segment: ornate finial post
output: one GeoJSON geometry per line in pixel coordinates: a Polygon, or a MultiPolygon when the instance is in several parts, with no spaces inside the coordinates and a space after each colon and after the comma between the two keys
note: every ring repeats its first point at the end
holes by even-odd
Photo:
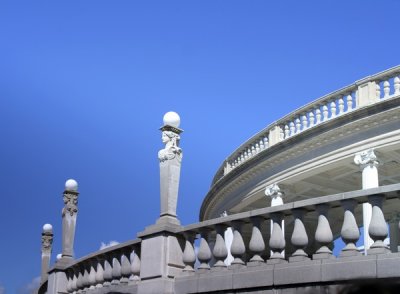
{"type": "Polygon", "coordinates": [[[47,279],[48,275],[49,266],[50,258],[52,250],[53,236],[53,229],[51,224],[45,224],[43,227],[42,235],[41,258],[41,283],[42,283],[47,279]]]}
{"type": "Polygon", "coordinates": [[[163,116],[164,125],[160,129],[162,132],[162,141],[165,145],[165,148],[159,151],[158,155],[160,166],[160,190],[161,210],[160,217],[157,223],[172,223],[177,225],[181,225],[176,214],[181,165],[182,157],[182,149],[179,147],[180,135],[184,130],[179,129],[180,122],[180,118],[178,114],[174,112],[168,112],[163,116]]]}
{"type": "Polygon", "coordinates": [[[65,184],[65,190],[63,194],[64,207],[62,211],[62,259],[73,259],[73,249],[75,233],[76,221],[78,209],[77,207],[78,201],[78,185],[76,181],[72,179],[68,179],[65,184]]]}
{"type": "MultiPolygon", "coordinates": [[[[359,165],[362,171],[362,189],[366,189],[379,187],[378,171],[377,167],[379,163],[373,149],[369,149],[358,153],[357,152],[354,158],[354,164],[359,165]]],[[[364,248],[365,254],[373,243],[373,241],[370,237],[368,233],[370,222],[372,215],[372,206],[368,203],[363,203],[363,216],[364,238],[364,248]]]]}

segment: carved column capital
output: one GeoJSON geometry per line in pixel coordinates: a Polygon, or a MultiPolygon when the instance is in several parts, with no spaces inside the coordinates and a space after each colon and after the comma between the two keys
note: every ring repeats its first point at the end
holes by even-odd
{"type": "Polygon", "coordinates": [[[64,207],[62,212],[62,216],[65,216],[65,214],[69,214],[71,216],[76,215],[78,211],[78,206],[77,208],[78,201],[78,197],[79,193],[75,191],[69,191],[65,190],[63,194],[64,207]]]}
{"type": "Polygon", "coordinates": [[[275,183],[266,187],[265,191],[265,195],[270,198],[271,198],[271,206],[274,206],[283,204],[282,196],[284,195],[277,183],[275,183]]]}
{"type": "Polygon", "coordinates": [[[374,149],[369,149],[356,153],[356,154],[354,158],[354,162],[355,164],[360,166],[363,170],[366,166],[376,166],[380,163],[379,162],[377,159],[377,157],[374,152],[374,149]]]}

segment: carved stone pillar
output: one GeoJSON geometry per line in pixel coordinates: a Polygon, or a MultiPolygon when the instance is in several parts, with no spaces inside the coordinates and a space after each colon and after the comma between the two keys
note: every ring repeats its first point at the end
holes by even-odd
{"type": "MultiPolygon", "coordinates": [[[[282,197],[284,194],[281,190],[277,183],[275,183],[266,187],[265,194],[267,197],[271,198],[271,207],[278,206],[283,204],[283,200],[282,197]]],[[[282,231],[282,233],[283,239],[285,234],[284,227],[284,220],[281,221],[280,227],[282,231]]],[[[272,234],[273,224],[273,220],[271,220],[271,225],[270,234],[272,234]]],[[[284,258],[285,256],[285,252],[284,249],[281,253],[284,258]]],[[[273,253],[271,250],[270,254],[272,257],[273,253]]]]}
{"type": "Polygon", "coordinates": [[[78,197],[79,193],[77,192],[78,186],[77,182],[72,179],[68,179],[65,184],[65,190],[63,194],[64,207],[62,211],[62,259],[73,259],[73,249],[75,233],[77,214],[78,210],[77,206],[78,202],[78,197]]]}
{"type": "Polygon", "coordinates": [[[48,275],[49,266],[50,258],[52,250],[53,236],[53,230],[51,225],[46,223],[43,227],[42,235],[41,258],[41,283],[42,283],[47,279],[48,275]]]}
{"type": "MultiPolygon", "coordinates": [[[[370,149],[363,151],[356,154],[354,160],[355,164],[359,165],[362,171],[362,189],[375,188],[379,186],[378,170],[377,167],[379,163],[373,149],[370,149]]],[[[371,219],[372,213],[372,206],[368,203],[363,203],[363,217],[364,239],[364,252],[366,253],[368,249],[369,249],[373,242],[368,233],[369,224],[371,219]]]]}
{"type": "Polygon", "coordinates": [[[162,141],[165,145],[165,148],[159,151],[158,156],[160,164],[160,190],[161,210],[160,217],[157,222],[159,224],[163,224],[167,223],[181,225],[176,214],[177,207],[178,193],[182,156],[182,149],[179,147],[180,135],[184,130],[179,129],[180,122],[180,118],[178,114],[174,112],[169,112],[164,115],[163,122],[164,120],[164,126],[159,129],[162,131],[162,141]]]}

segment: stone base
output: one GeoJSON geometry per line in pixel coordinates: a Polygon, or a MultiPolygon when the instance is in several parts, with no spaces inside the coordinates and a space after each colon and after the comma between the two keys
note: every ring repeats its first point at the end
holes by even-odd
{"type": "Polygon", "coordinates": [[[290,263],[295,262],[300,262],[304,261],[311,260],[308,256],[304,256],[300,255],[298,256],[293,256],[289,257],[289,261],[290,263]]]}
{"type": "Polygon", "coordinates": [[[331,254],[333,253],[315,253],[317,254],[313,254],[312,257],[313,260],[330,259],[335,259],[335,257],[331,254]]]}
{"type": "Polygon", "coordinates": [[[356,256],[360,256],[363,254],[360,251],[356,250],[342,250],[339,255],[339,258],[342,258],[356,256]]]}
{"type": "Polygon", "coordinates": [[[267,262],[266,263],[270,265],[275,264],[289,263],[288,262],[288,261],[284,259],[280,259],[276,258],[275,259],[271,259],[267,260],[267,262]]]}
{"type": "Polygon", "coordinates": [[[367,250],[367,255],[371,255],[386,254],[391,253],[390,249],[389,249],[386,247],[382,247],[372,248],[371,246],[371,248],[367,250]]]}

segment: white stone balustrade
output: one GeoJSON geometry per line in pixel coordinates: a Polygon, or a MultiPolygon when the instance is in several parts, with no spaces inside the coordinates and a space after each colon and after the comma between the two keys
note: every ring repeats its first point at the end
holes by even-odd
{"type": "Polygon", "coordinates": [[[213,180],[214,183],[236,168],[271,146],[303,132],[309,129],[314,128],[325,122],[338,118],[348,113],[367,106],[371,106],[383,99],[389,99],[400,95],[400,66],[396,67],[358,81],[353,84],[324,96],[304,106],[273,123],[244,143],[233,153],[227,159],[217,172],[213,180]]]}
{"type": "Polygon", "coordinates": [[[138,283],[140,280],[140,240],[136,240],[104,249],[89,257],[80,259],[65,270],[67,279],[66,290],[70,293],[85,293],[92,290],[105,287],[130,285],[138,283]]]}
{"type": "Polygon", "coordinates": [[[341,237],[345,244],[337,258],[362,255],[355,245],[360,237],[359,229],[354,212],[357,206],[361,208],[364,203],[369,203],[373,206],[372,216],[370,222],[369,233],[375,242],[367,254],[386,254],[389,250],[383,242],[388,235],[388,231],[384,216],[383,201],[386,197],[392,201],[400,201],[396,193],[384,193],[394,188],[400,189],[400,183],[376,188],[320,197],[298,202],[284,204],[280,206],[260,209],[254,211],[241,213],[207,221],[185,227],[184,232],[185,236],[193,236],[190,238],[186,238],[183,260],[186,266],[185,271],[193,273],[194,257],[194,235],[200,234],[200,245],[197,257],[200,262],[199,270],[210,269],[210,262],[213,258],[217,261],[214,265],[215,270],[226,267],[223,263],[227,253],[225,247],[223,230],[229,225],[235,230],[231,248],[231,252],[235,259],[227,268],[265,263],[301,262],[311,259],[318,260],[336,258],[332,252],[334,238],[341,237]],[[309,244],[309,240],[304,219],[308,214],[315,215],[314,231],[315,237],[313,244],[309,244]],[[342,220],[341,230],[333,233],[331,229],[330,219],[342,220]],[[281,224],[284,217],[287,226],[284,231],[292,232],[287,242],[283,236],[281,224]],[[216,242],[213,250],[210,250],[207,236],[213,235],[214,231],[216,235],[216,242]],[[244,225],[252,227],[247,232],[251,235],[247,244],[243,235],[243,227],[244,225]],[[329,215],[329,211],[337,208],[343,215],[329,215]],[[263,228],[263,224],[267,225],[272,219],[272,232],[263,228]],[[265,262],[262,256],[267,256],[271,249],[271,255],[265,262]],[[269,240],[269,249],[265,244],[264,240],[269,240]],[[284,251],[288,253],[286,258],[280,253],[284,251]]]}

